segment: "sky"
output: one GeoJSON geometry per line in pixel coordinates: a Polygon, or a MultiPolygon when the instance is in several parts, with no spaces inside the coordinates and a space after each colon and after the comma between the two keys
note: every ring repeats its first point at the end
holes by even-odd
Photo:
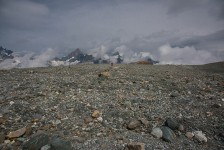
{"type": "Polygon", "coordinates": [[[98,56],[102,56],[106,53],[112,53],[116,51],[123,53],[127,59],[137,55],[141,52],[148,52],[153,59],[159,60],[161,64],[201,64],[224,60],[224,0],[129,0],[36,0],[0,0],[0,45],[8,49],[19,52],[46,54],[51,49],[51,55],[65,55],[69,52],[77,48],[84,50],[87,54],[94,54],[99,53],[98,56]]]}

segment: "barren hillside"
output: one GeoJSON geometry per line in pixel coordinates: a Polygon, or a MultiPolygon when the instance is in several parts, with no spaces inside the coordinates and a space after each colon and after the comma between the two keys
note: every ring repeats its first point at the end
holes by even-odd
{"type": "Polygon", "coordinates": [[[116,65],[112,68],[108,65],[76,65],[69,67],[60,67],[38,68],[22,69],[0,70],[0,149],[58,149],[101,150],[140,149],[196,149],[200,150],[209,149],[224,149],[224,67],[219,67],[223,64],[212,64],[201,66],[146,65],[130,64],[116,65]]]}

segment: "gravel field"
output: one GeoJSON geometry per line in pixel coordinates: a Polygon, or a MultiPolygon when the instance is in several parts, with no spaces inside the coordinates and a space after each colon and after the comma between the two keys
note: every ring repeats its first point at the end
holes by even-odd
{"type": "Polygon", "coordinates": [[[33,149],[34,150],[68,150],[72,149],[76,150],[155,150],[176,149],[203,150],[208,149],[213,150],[224,150],[224,70],[223,63],[217,63],[202,66],[166,65],[148,65],[126,64],[110,66],[110,65],[81,64],[68,67],[58,67],[38,68],[20,69],[0,70],[0,149],[7,150],[33,149]]]}

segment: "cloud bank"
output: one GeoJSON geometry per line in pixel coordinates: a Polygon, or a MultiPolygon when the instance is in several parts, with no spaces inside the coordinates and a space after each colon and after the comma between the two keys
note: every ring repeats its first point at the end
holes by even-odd
{"type": "Polygon", "coordinates": [[[12,59],[7,59],[0,63],[0,68],[23,68],[40,67],[47,67],[48,65],[48,61],[52,59],[57,55],[53,49],[50,48],[38,55],[34,54],[35,53],[30,53],[20,56],[18,55],[16,56],[12,59]]]}
{"type": "MultiPolygon", "coordinates": [[[[77,48],[85,49],[87,53],[94,53],[100,57],[106,51],[111,53],[119,48],[125,51],[126,58],[133,58],[141,52],[147,52],[156,59],[166,58],[160,55],[161,53],[160,49],[168,42],[172,49],[176,47],[180,48],[193,47],[195,50],[205,54],[210,53],[213,58],[217,61],[224,57],[223,51],[224,43],[224,0],[157,0],[141,0],[137,1],[131,0],[97,0],[93,1],[87,0],[69,0],[65,1],[53,0],[1,0],[0,3],[0,45],[6,48],[16,51],[26,51],[30,53],[37,53],[38,55],[50,47],[56,52],[61,55],[65,55],[77,48]]],[[[204,63],[210,62],[210,59],[203,59],[204,63]]],[[[194,62],[189,60],[187,63],[194,62]]]]}
{"type": "MultiPolygon", "coordinates": [[[[165,45],[164,45],[159,48],[160,56],[159,55],[161,62],[159,63],[164,64],[186,64],[190,65],[199,64],[211,63],[219,60],[209,52],[201,50],[197,50],[193,47],[189,47],[187,46],[182,48],[178,47],[172,47],[168,44],[167,44],[165,45]]],[[[220,60],[221,62],[221,59],[220,60]]]]}

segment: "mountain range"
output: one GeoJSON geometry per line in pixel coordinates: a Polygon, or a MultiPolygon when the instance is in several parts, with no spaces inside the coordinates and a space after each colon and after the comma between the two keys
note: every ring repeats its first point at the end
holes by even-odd
{"type": "MultiPolygon", "coordinates": [[[[78,47],[77,49],[73,51],[66,56],[59,58],[57,57],[50,61],[49,60],[49,65],[52,66],[64,65],[68,65],[80,63],[86,63],[103,64],[115,63],[119,64],[123,63],[124,59],[124,56],[119,53],[118,51],[114,53],[110,54],[105,54],[108,56],[105,58],[96,58],[92,55],[86,54],[82,52],[78,47]]],[[[154,60],[151,58],[146,58],[148,59],[140,60],[139,60],[135,62],[131,62],[131,63],[144,64],[150,64],[152,65],[160,62],[154,60]]]]}
{"type": "MultiPolygon", "coordinates": [[[[68,55],[61,57],[56,57],[52,59],[46,60],[45,66],[61,66],[59,65],[66,66],[81,63],[101,64],[118,63],[116,64],[127,63],[125,62],[124,61],[124,54],[121,54],[117,51],[113,53],[105,54],[105,56],[101,57],[95,57],[93,55],[84,53],[83,51],[78,48],[73,51],[68,54],[68,55]]],[[[14,52],[11,50],[6,49],[1,46],[0,49],[0,63],[4,61],[5,64],[7,58],[7,64],[12,63],[13,64],[9,66],[17,67],[21,68],[20,67],[24,66],[24,63],[26,63],[35,64],[43,60],[39,57],[43,57],[41,55],[38,57],[32,55],[26,54],[27,57],[21,56],[16,56],[14,52]],[[38,59],[40,60],[35,60],[38,59]]],[[[131,63],[144,64],[154,64],[159,62],[154,60],[148,57],[146,58],[141,58],[141,60],[136,59],[136,60],[131,62],[131,63]]],[[[52,55],[51,57],[48,58],[52,58],[52,55]]]]}
{"type": "Polygon", "coordinates": [[[5,48],[4,49],[1,45],[0,48],[0,62],[4,61],[6,59],[12,59],[15,57],[12,55],[13,51],[11,50],[9,50],[5,48]]]}

